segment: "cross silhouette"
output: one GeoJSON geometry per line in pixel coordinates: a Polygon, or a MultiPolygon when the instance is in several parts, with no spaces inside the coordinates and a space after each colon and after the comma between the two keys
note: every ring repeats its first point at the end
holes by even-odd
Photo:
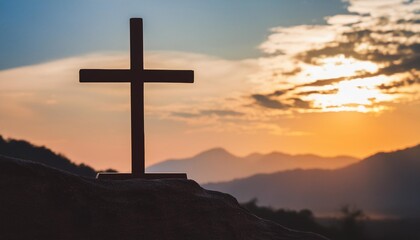
{"type": "Polygon", "coordinates": [[[126,82],[130,83],[131,99],[131,133],[132,167],[132,173],[98,173],[97,178],[104,179],[111,179],[120,180],[134,178],[145,178],[149,179],[166,178],[187,178],[187,175],[183,173],[145,173],[145,156],[144,133],[144,82],[160,82],[183,83],[194,83],[194,72],[191,70],[152,70],[144,69],[143,58],[143,26],[141,18],[130,18],[130,53],[131,69],[81,69],[79,73],[79,78],[80,82],[126,82]]]}

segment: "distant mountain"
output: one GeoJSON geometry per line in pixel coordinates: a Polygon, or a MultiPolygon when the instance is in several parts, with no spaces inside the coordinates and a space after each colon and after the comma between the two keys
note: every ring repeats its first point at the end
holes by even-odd
{"type": "Polygon", "coordinates": [[[283,170],[294,169],[298,168],[305,169],[315,168],[332,169],[342,167],[358,161],[358,159],[349,156],[323,157],[308,154],[304,155],[292,155],[276,152],[265,154],[254,153],[245,157],[239,157],[232,154],[221,148],[216,148],[201,153],[193,157],[185,159],[169,160],[153,165],[147,168],[147,172],[186,172],[190,178],[201,183],[221,181],[225,181],[253,175],[259,173],[271,173],[283,170]]]}
{"type": "Polygon", "coordinates": [[[231,194],[243,202],[256,197],[262,205],[293,209],[309,208],[318,214],[327,214],[335,211],[342,206],[346,204],[354,205],[372,215],[383,216],[414,217],[420,217],[420,145],[394,152],[378,153],[350,166],[335,170],[296,170],[284,171],[271,174],[261,174],[228,182],[207,184],[203,187],[213,190],[222,191],[231,194]]]}
{"type": "Polygon", "coordinates": [[[8,139],[4,139],[0,134],[0,155],[2,155],[16,158],[28,160],[40,163],[81,176],[92,177],[96,177],[96,171],[91,167],[84,164],[77,164],[72,162],[67,158],[60,154],[58,154],[43,146],[36,146],[26,141],[22,140],[8,139]]]}

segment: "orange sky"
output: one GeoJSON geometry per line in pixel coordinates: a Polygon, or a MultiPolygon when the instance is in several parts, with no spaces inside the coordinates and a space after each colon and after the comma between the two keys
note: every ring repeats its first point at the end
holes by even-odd
{"type": "MultiPolygon", "coordinates": [[[[253,101],[242,96],[251,91],[257,83],[241,81],[245,78],[262,69],[254,66],[255,60],[229,61],[201,55],[180,53],[147,53],[146,66],[181,69],[193,68],[196,72],[196,83],[191,85],[152,84],[146,87],[146,152],[148,165],[168,158],[187,157],[214,147],[224,147],[235,154],[244,155],[254,152],[263,152],[279,151],[289,153],[312,153],[328,156],[343,154],[361,157],[380,151],[397,149],[418,144],[420,129],[418,122],[420,116],[419,99],[397,103],[385,103],[388,109],[380,112],[322,112],[318,111],[278,113],[274,114],[271,109],[262,108],[257,105],[245,106],[253,101]],[[249,116],[238,115],[216,116],[217,112],[196,117],[184,118],[174,116],[173,112],[199,112],[202,107],[210,106],[216,108],[218,103],[226,112],[231,111],[229,103],[238,104],[238,100],[225,99],[229,96],[245,99],[239,103],[249,111],[249,116]],[[163,64],[161,58],[170,59],[175,58],[171,64],[163,64]],[[217,69],[224,67],[219,73],[213,70],[207,71],[205,66],[217,69]],[[229,84],[223,84],[224,76],[229,76],[229,84]]],[[[78,68],[90,68],[94,67],[111,68],[127,67],[122,62],[128,62],[126,54],[99,54],[60,60],[38,65],[8,70],[0,72],[2,88],[0,111],[9,113],[0,119],[1,131],[4,136],[29,140],[35,144],[44,145],[67,156],[74,161],[87,163],[97,168],[115,168],[119,170],[129,170],[130,163],[129,106],[128,86],[121,84],[78,84],[78,68]],[[13,82],[2,81],[14,78],[13,82]],[[26,80],[29,72],[31,81],[26,80]]]]}

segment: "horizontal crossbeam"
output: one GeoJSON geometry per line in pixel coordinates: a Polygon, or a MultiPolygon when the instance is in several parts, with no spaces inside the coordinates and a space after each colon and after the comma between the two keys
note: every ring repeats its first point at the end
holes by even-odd
{"type": "Polygon", "coordinates": [[[194,81],[194,71],[190,70],[144,70],[141,72],[141,76],[144,82],[159,82],[178,83],[193,83],[194,81]]]}
{"type": "Polygon", "coordinates": [[[79,76],[80,82],[130,82],[135,79],[140,79],[146,82],[157,82],[180,83],[194,83],[194,72],[190,70],[141,70],[107,69],[80,69],[79,76]]]}
{"type": "Polygon", "coordinates": [[[113,69],[81,69],[79,73],[79,81],[82,82],[130,82],[132,78],[133,74],[133,71],[129,70],[113,69]]]}

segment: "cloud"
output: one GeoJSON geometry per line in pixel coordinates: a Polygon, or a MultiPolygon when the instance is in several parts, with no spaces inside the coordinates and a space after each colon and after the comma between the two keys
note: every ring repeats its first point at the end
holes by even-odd
{"type": "Polygon", "coordinates": [[[251,96],[256,102],[258,104],[261,106],[268,108],[279,109],[289,109],[290,107],[290,105],[284,104],[279,101],[271,99],[270,97],[265,95],[259,94],[255,94],[251,96]]]}
{"type": "MultiPolygon", "coordinates": [[[[78,133],[100,132],[102,128],[107,130],[103,134],[125,132],[129,122],[130,107],[129,86],[123,83],[79,83],[78,69],[84,68],[123,69],[129,67],[129,56],[124,53],[112,52],[114,53],[98,53],[74,57],[0,71],[0,110],[3,114],[0,123],[3,127],[13,132],[27,128],[27,122],[50,131],[67,135],[78,133]]],[[[240,110],[224,109],[220,108],[227,99],[237,99],[256,85],[247,79],[250,74],[256,72],[259,67],[255,60],[250,59],[232,61],[200,54],[176,52],[147,52],[145,58],[145,67],[152,69],[195,69],[195,84],[145,84],[145,110],[146,119],[173,119],[170,114],[186,117],[194,117],[198,115],[207,118],[226,118],[239,117],[243,114],[240,110]]],[[[242,105],[244,103],[231,100],[230,106],[242,105]]]]}
{"type": "Polygon", "coordinates": [[[404,87],[409,86],[416,84],[420,84],[420,77],[418,76],[414,76],[406,78],[396,81],[386,84],[382,84],[377,87],[382,90],[387,90],[396,89],[404,87]]]}
{"type": "Polygon", "coordinates": [[[286,93],[288,91],[286,90],[277,90],[275,91],[268,96],[280,96],[286,93]]]}
{"type": "Polygon", "coordinates": [[[349,14],[343,14],[326,17],[327,25],[307,25],[272,28],[267,40],[261,44],[260,49],[267,55],[259,59],[263,70],[254,76],[258,81],[266,81],[259,92],[250,93],[250,97],[254,99],[256,105],[271,109],[282,109],[286,111],[304,109],[310,112],[339,111],[375,111],[387,109],[387,105],[391,102],[415,101],[419,96],[420,56],[420,1],[386,0],[347,0],[349,14]],[[271,90],[272,94],[265,94],[271,90]],[[368,100],[375,98],[375,102],[368,100]]]}
{"type": "MultiPolygon", "coordinates": [[[[322,86],[331,85],[335,83],[343,81],[347,79],[346,77],[336,77],[338,78],[327,79],[323,79],[317,80],[313,82],[301,85],[297,86],[299,87],[312,86],[322,86]]],[[[320,90],[319,92],[321,92],[320,90]]]]}
{"type": "Polygon", "coordinates": [[[296,108],[301,108],[306,109],[311,108],[311,102],[302,100],[303,99],[298,98],[294,98],[292,99],[294,103],[293,106],[296,108]]]}
{"type": "Polygon", "coordinates": [[[287,103],[282,102],[278,100],[271,98],[276,95],[270,94],[265,95],[261,94],[253,94],[252,97],[258,105],[259,105],[266,108],[278,109],[282,110],[297,109],[310,109],[312,105],[310,101],[305,101],[299,98],[292,98],[286,99],[287,103]]]}
{"type": "Polygon", "coordinates": [[[326,90],[322,91],[318,90],[308,91],[298,92],[297,95],[301,96],[305,96],[315,94],[336,94],[338,91],[338,89],[332,89],[330,90],[326,90]]]}
{"type": "MultiPolygon", "coordinates": [[[[63,59],[39,64],[0,71],[0,95],[6,97],[12,94],[28,94],[28,101],[33,101],[34,104],[65,104],[71,102],[79,105],[83,108],[90,108],[95,109],[99,106],[106,110],[110,105],[126,110],[128,108],[121,103],[128,103],[128,85],[123,83],[78,83],[78,70],[84,68],[123,69],[128,67],[129,58],[127,54],[117,53],[100,53],[63,59]]],[[[199,105],[204,102],[229,96],[234,98],[255,85],[247,81],[247,76],[258,68],[255,60],[244,60],[232,61],[199,54],[174,52],[148,52],[145,57],[145,68],[174,69],[195,69],[195,84],[167,84],[153,83],[145,85],[146,103],[152,106],[158,106],[184,104],[190,101],[192,105],[199,105]]]]}
{"type": "Polygon", "coordinates": [[[212,116],[223,117],[227,117],[232,116],[232,117],[245,115],[243,113],[231,110],[219,110],[215,109],[213,110],[202,110],[196,113],[190,112],[174,112],[171,114],[178,117],[187,118],[195,118],[212,116]]]}

